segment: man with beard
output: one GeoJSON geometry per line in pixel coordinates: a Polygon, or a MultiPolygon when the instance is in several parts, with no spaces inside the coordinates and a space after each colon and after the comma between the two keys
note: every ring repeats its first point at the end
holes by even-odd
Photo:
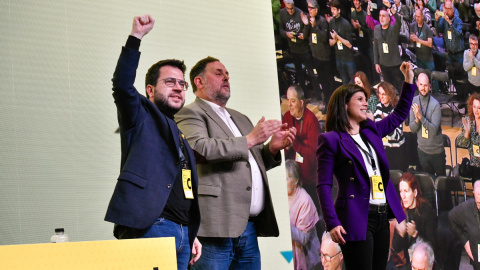
{"type": "Polygon", "coordinates": [[[396,91],[400,91],[402,88],[402,74],[400,70],[400,66],[402,62],[398,46],[399,42],[399,37],[401,25],[401,18],[392,6],[391,2],[384,1],[388,9],[383,8],[380,10],[379,17],[380,24],[375,26],[374,35],[374,58],[375,68],[378,74],[382,74],[384,80],[390,83],[395,87],[396,91]],[[390,25],[390,16],[388,10],[394,15],[395,21],[394,26],[390,25]]]}
{"type": "Polygon", "coordinates": [[[139,49],[141,40],[153,27],[154,21],[149,14],[134,18],[131,34],[121,52],[113,78],[113,95],[117,108],[121,142],[121,171],[104,220],[115,223],[114,234],[118,239],[167,237],[175,237],[177,265],[177,269],[187,269],[191,255],[190,246],[194,256],[190,262],[192,264],[197,261],[201,253],[201,245],[196,238],[200,222],[197,188],[198,182],[193,151],[173,120],[174,114],[183,107],[188,84],[184,79],[185,66],[182,60],[170,59],[159,61],[148,70],[145,81],[147,98],[143,96],[133,87],[140,55],[139,49]]]}
{"type": "Polygon", "coordinates": [[[424,17],[423,12],[419,9],[415,9],[415,22],[411,24],[410,40],[415,46],[415,53],[417,57],[417,65],[419,68],[426,69],[433,71],[435,67],[434,64],[432,51],[433,41],[433,32],[424,21],[424,17]]]}
{"type": "Polygon", "coordinates": [[[296,77],[296,83],[303,87],[306,85],[304,73],[302,66],[302,63],[308,71],[313,91],[317,96],[320,91],[317,79],[314,74],[312,61],[309,50],[309,36],[308,38],[309,28],[308,24],[305,25],[302,19],[305,16],[301,10],[295,6],[293,0],[283,0],[285,7],[280,12],[280,18],[279,29],[281,36],[287,39],[290,53],[295,67],[296,77]]]}
{"type": "Polygon", "coordinates": [[[462,32],[462,21],[459,17],[454,15],[454,8],[453,4],[451,0],[446,0],[443,6],[443,15],[438,10],[435,14],[435,28],[438,34],[443,34],[444,44],[445,42],[445,48],[448,54],[448,62],[450,65],[454,63],[463,63],[463,54],[464,48],[462,32]]]}
{"type": "Polygon", "coordinates": [[[257,236],[278,236],[279,232],[273,208],[266,171],[281,164],[281,150],[290,145],[295,138],[295,128],[288,128],[278,120],[266,120],[263,116],[254,127],[248,117],[235,110],[226,107],[230,94],[229,73],[223,64],[215,57],[208,57],[197,62],[190,72],[190,79],[196,99],[177,113],[176,120],[179,127],[185,134],[197,157],[197,169],[199,177],[199,201],[202,218],[198,235],[203,247],[201,259],[191,268],[196,269],[260,269],[261,265],[257,236]],[[263,144],[271,137],[270,143],[263,144]]]}
{"type": "Polygon", "coordinates": [[[463,65],[464,69],[468,74],[468,84],[469,84],[468,88],[470,93],[475,92],[480,92],[480,56],[478,48],[478,37],[472,33],[469,37],[469,43],[470,49],[464,51],[464,58],[463,65]]]}
{"type": "Polygon", "coordinates": [[[437,177],[446,175],[446,171],[445,167],[446,163],[445,149],[443,145],[443,139],[441,125],[441,110],[439,102],[433,97],[432,98],[430,91],[431,87],[429,76],[424,73],[419,73],[417,80],[417,84],[419,95],[414,97],[410,113],[410,126],[411,132],[417,133],[418,151],[419,162],[423,170],[428,173],[437,177]]]}

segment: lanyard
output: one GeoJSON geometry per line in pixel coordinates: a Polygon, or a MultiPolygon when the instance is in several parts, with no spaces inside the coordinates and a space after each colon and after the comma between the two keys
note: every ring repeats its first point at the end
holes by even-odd
{"type": "Polygon", "coordinates": [[[360,136],[362,140],[365,144],[367,147],[368,151],[367,151],[364,149],[352,138],[354,142],[357,146],[359,148],[369,157],[370,161],[370,163],[375,174],[377,174],[377,170],[376,163],[374,159],[372,151],[368,142],[360,133],[360,136]]]}
{"type": "Polygon", "coordinates": [[[181,168],[184,169],[188,169],[187,151],[186,150],[184,143],[182,139],[182,135],[179,131],[179,143],[180,147],[179,152],[179,156],[181,164],[181,168]]]}
{"type": "Polygon", "coordinates": [[[424,24],[425,26],[425,22],[423,22],[422,26],[419,30],[418,22],[417,25],[417,37],[420,38],[421,33],[422,35],[424,24]]]}
{"type": "Polygon", "coordinates": [[[419,99],[419,103],[422,115],[426,118],[426,116],[430,100],[431,97],[429,93],[429,99],[428,97],[427,105],[425,111],[425,115],[423,112],[421,101],[420,97],[419,99]]]}
{"type": "Polygon", "coordinates": [[[301,120],[298,120],[294,117],[292,115],[292,121],[293,125],[295,125],[295,121],[300,121],[300,127],[299,132],[297,136],[300,136],[302,134],[303,124],[303,116],[299,119],[301,120]]]}

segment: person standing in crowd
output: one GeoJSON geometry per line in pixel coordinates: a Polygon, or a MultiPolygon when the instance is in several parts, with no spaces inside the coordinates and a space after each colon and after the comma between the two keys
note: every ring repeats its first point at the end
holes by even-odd
{"type": "Polygon", "coordinates": [[[177,113],[175,117],[179,128],[185,135],[196,154],[199,180],[198,195],[202,219],[197,237],[202,244],[202,256],[192,269],[260,269],[261,262],[257,236],[279,236],[279,231],[273,207],[266,171],[282,163],[280,150],[291,145],[295,138],[296,128],[288,128],[278,120],[266,120],[263,116],[254,127],[249,118],[237,111],[226,107],[230,94],[229,72],[219,60],[213,57],[206,57],[195,64],[190,73],[190,79],[196,99],[177,113]],[[263,144],[271,137],[269,143],[263,144]]]}
{"type": "Polygon", "coordinates": [[[416,63],[419,68],[426,69],[430,71],[433,71],[435,67],[434,62],[432,51],[433,43],[433,33],[431,29],[424,21],[424,16],[420,9],[415,9],[415,22],[411,23],[410,34],[410,41],[414,44],[415,50],[416,59],[417,59],[416,63]]]}
{"type": "Polygon", "coordinates": [[[480,94],[477,92],[473,92],[470,96],[467,101],[467,107],[468,113],[466,118],[462,118],[463,128],[461,133],[459,134],[457,144],[461,147],[468,148],[469,153],[470,157],[470,163],[473,181],[480,179],[480,94]]]}
{"type": "Polygon", "coordinates": [[[446,173],[446,159],[445,150],[443,144],[443,138],[441,124],[441,110],[439,102],[431,95],[430,77],[425,73],[419,73],[417,80],[417,84],[419,92],[419,95],[414,97],[412,107],[410,113],[410,120],[409,125],[412,132],[417,133],[418,153],[419,161],[423,171],[435,176],[444,176],[446,173]]]}
{"type": "Polygon", "coordinates": [[[462,22],[459,17],[454,15],[454,9],[453,4],[451,0],[446,0],[443,6],[444,14],[442,15],[440,11],[435,12],[435,28],[437,32],[443,34],[443,39],[445,44],[445,48],[448,54],[448,62],[450,65],[454,63],[463,63],[463,56],[464,46],[462,32],[462,22]]]}
{"type": "Polygon", "coordinates": [[[389,6],[386,7],[389,9],[381,8],[379,16],[380,25],[375,26],[374,35],[374,51],[375,67],[378,74],[382,74],[384,80],[390,83],[398,90],[402,89],[402,75],[399,68],[402,62],[398,45],[399,43],[399,36],[401,24],[401,20],[398,14],[388,1],[389,6]],[[395,19],[395,23],[392,27],[390,24],[390,17],[388,9],[392,13],[395,19]]]}
{"type": "Polygon", "coordinates": [[[315,154],[317,143],[317,139],[320,132],[320,125],[316,117],[306,106],[304,93],[301,87],[297,85],[291,85],[287,91],[287,97],[289,109],[284,115],[282,119],[282,123],[287,124],[289,129],[293,127],[296,129],[296,135],[292,145],[285,150],[285,159],[291,159],[298,163],[300,178],[303,187],[316,203],[316,207],[319,208],[319,205],[316,193],[317,167],[315,160],[315,154]]]}
{"type": "Polygon", "coordinates": [[[189,264],[195,263],[201,254],[201,245],[196,238],[200,222],[197,188],[198,182],[195,166],[195,158],[192,150],[173,120],[175,113],[183,107],[188,84],[184,79],[185,66],[183,61],[172,59],[162,60],[151,66],[146,75],[145,83],[147,98],[140,94],[134,87],[135,76],[140,56],[139,48],[141,40],[154,26],[154,19],[149,15],[134,17],[131,33],[120,55],[113,78],[113,95],[117,108],[121,142],[121,171],[106,213],[105,220],[115,223],[114,234],[118,239],[167,237],[175,237],[177,269],[187,269],[192,251],[193,257],[189,264]]]}
{"type": "Polygon", "coordinates": [[[412,20],[410,11],[408,7],[399,0],[394,0],[393,2],[392,8],[394,9],[401,19],[401,25],[400,34],[404,35],[408,38],[410,30],[410,24],[411,20],[412,20]]]}
{"type": "Polygon", "coordinates": [[[333,241],[329,232],[323,232],[320,250],[319,251],[322,264],[324,270],[342,270],[343,264],[343,255],[339,244],[333,241]]]}
{"type": "Polygon", "coordinates": [[[329,29],[331,38],[329,40],[329,44],[334,47],[336,59],[336,66],[341,78],[343,84],[352,83],[356,69],[353,51],[352,41],[353,37],[352,27],[348,21],[340,15],[341,7],[339,0],[331,0],[329,4],[333,18],[329,21],[329,29]]]}
{"type": "Polygon", "coordinates": [[[366,22],[367,13],[362,9],[361,0],[353,0],[354,8],[351,13],[351,23],[354,29],[356,43],[354,44],[358,47],[358,51],[362,57],[360,61],[365,61],[363,66],[359,66],[359,69],[363,70],[367,76],[368,80],[374,82],[373,73],[373,49],[372,45],[373,39],[373,31],[368,26],[366,22]]]}
{"type": "MultiPolygon", "coordinates": [[[[318,80],[322,87],[322,91],[324,95],[324,102],[328,101],[333,91],[333,72],[331,71],[330,58],[331,50],[328,41],[329,37],[328,24],[325,18],[318,13],[319,7],[316,0],[307,0],[309,16],[302,16],[305,25],[309,25],[310,27],[309,40],[310,48],[313,58],[312,57],[313,65],[313,74],[318,77],[318,80]]],[[[317,97],[319,97],[321,93],[317,93],[317,97]]]]}
{"type": "Polygon", "coordinates": [[[474,270],[480,270],[480,256],[479,252],[480,234],[479,222],[480,218],[480,181],[474,181],[473,188],[474,200],[469,200],[459,205],[450,211],[449,214],[450,225],[452,230],[462,243],[466,252],[470,259],[470,262],[474,270]]]}
{"type": "MultiPolygon", "coordinates": [[[[403,132],[403,122],[399,126],[394,129],[394,131],[383,138],[382,139],[388,161],[389,161],[390,169],[394,169],[405,170],[408,165],[404,165],[406,162],[406,158],[402,153],[400,147],[404,144],[405,140],[403,132]]],[[[379,84],[377,88],[378,95],[380,102],[378,103],[374,112],[374,121],[380,121],[392,113],[393,113],[394,109],[398,102],[398,97],[394,88],[390,83],[384,81],[379,84]]]]}
{"type": "Polygon", "coordinates": [[[364,89],[356,85],[350,84],[339,87],[333,94],[328,106],[326,124],[327,133],[319,134],[317,155],[318,179],[317,189],[327,230],[329,231],[333,241],[340,244],[344,260],[347,270],[355,269],[382,270],[386,268],[390,242],[389,219],[396,218],[399,223],[403,222],[406,218],[393,184],[390,180],[388,163],[381,139],[390,133],[406,119],[416,87],[413,83],[413,72],[411,64],[405,62],[400,66],[405,79],[400,101],[392,114],[377,123],[367,119],[367,96],[364,89]],[[337,180],[338,188],[338,193],[335,203],[332,198],[332,188],[334,175],[337,180]]]}
{"type": "Polygon", "coordinates": [[[294,259],[294,269],[298,270],[315,269],[316,266],[320,264],[320,257],[317,253],[320,247],[320,242],[318,236],[317,236],[316,225],[319,221],[317,210],[310,196],[301,186],[300,176],[298,163],[293,160],[287,159],[285,164],[287,175],[287,188],[289,208],[293,255],[294,259]]]}
{"type": "Polygon", "coordinates": [[[354,83],[359,86],[363,88],[364,88],[365,92],[366,90],[368,102],[367,115],[369,119],[373,120],[374,118],[373,112],[375,112],[376,108],[377,105],[379,101],[377,96],[371,87],[371,86],[367,77],[362,71],[359,71],[355,73],[354,79],[354,83]]]}
{"type": "Polygon", "coordinates": [[[416,0],[415,6],[415,10],[419,10],[421,11],[423,15],[424,21],[429,27],[432,27],[431,13],[429,9],[429,8],[426,7],[424,0],[416,0]]]}
{"type": "Polygon", "coordinates": [[[437,220],[436,213],[432,206],[422,197],[422,191],[419,183],[413,174],[406,172],[402,174],[399,183],[399,188],[401,200],[401,203],[407,217],[406,224],[397,224],[393,238],[393,247],[396,252],[403,252],[406,259],[407,269],[410,264],[410,258],[408,250],[418,239],[422,239],[427,242],[432,246],[435,246],[437,231],[437,220]]]}
{"type": "Polygon", "coordinates": [[[472,6],[474,6],[474,11],[471,18],[470,19],[470,24],[469,31],[470,33],[475,35],[478,37],[480,33],[479,31],[480,29],[480,3],[476,3],[472,6]]]}
{"type": "Polygon", "coordinates": [[[469,93],[474,92],[480,92],[480,56],[478,48],[478,37],[472,33],[469,37],[469,43],[470,49],[464,51],[463,62],[463,66],[468,75],[468,85],[469,93]]]}
{"type": "Polygon", "coordinates": [[[421,240],[416,240],[418,241],[414,244],[413,244],[411,248],[412,252],[412,258],[411,262],[412,270],[432,270],[434,265],[435,259],[434,252],[431,246],[427,243],[421,240]]]}
{"type": "Polygon", "coordinates": [[[302,67],[302,63],[307,70],[312,84],[312,90],[316,93],[320,92],[317,80],[313,73],[313,66],[309,49],[309,39],[308,35],[309,31],[308,27],[302,20],[302,15],[305,16],[301,10],[295,6],[293,0],[283,0],[285,7],[280,10],[280,18],[279,31],[282,37],[287,38],[290,53],[295,67],[295,71],[296,83],[303,87],[306,85],[305,78],[305,73],[302,67]]]}

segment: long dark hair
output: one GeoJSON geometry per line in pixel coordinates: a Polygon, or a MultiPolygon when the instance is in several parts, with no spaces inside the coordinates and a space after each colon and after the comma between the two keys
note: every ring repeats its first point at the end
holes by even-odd
{"type": "Polygon", "coordinates": [[[326,131],[333,131],[346,132],[352,128],[348,120],[348,117],[346,109],[346,105],[350,100],[355,93],[360,91],[364,93],[366,98],[367,96],[366,90],[361,87],[357,85],[353,84],[347,84],[340,87],[336,89],[332,95],[328,104],[327,110],[326,123],[326,131]]]}
{"type": "MultiPolygon", "coordinates": [[[[409,172],[404,172],[406,173],[403,173],[399,181],[399,186],[402,181],[407,182],[413,193],[416,189],[417,191],[417,196],[415,197],[416,205],[415,207],[418,211],[418,208],[422,206],[424,204],[428,204],[428,203],[423,197],[422,191],[419,183],[414,175],[409,172]]],[[[406,210],[403,204],[403,202],[401,199],[401,203],[403,210],[404,208],[404,212],[406,212],[406,210]]]]}

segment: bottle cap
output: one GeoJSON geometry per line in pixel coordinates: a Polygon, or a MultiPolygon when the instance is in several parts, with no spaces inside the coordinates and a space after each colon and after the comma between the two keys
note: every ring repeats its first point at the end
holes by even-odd
{"type": "Polygon", "coordinates": [[[64,232],[64,228],[56,228],[55,230],[56,234],[58,232],[64,232]]]}

